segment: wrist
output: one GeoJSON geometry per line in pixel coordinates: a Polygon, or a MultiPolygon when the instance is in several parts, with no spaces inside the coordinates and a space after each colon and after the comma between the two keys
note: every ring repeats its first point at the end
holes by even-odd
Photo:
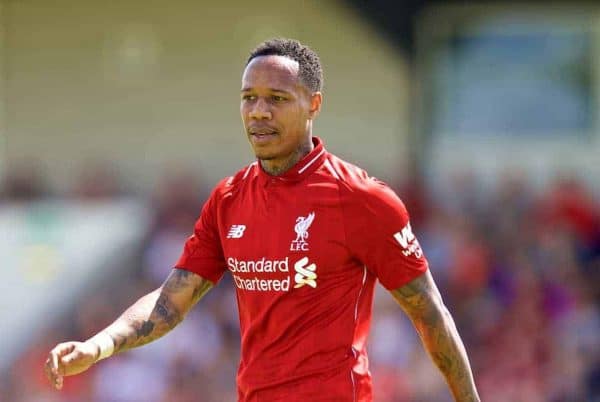
{"type": "Polygon", "coordinates": [[[95,358],[94,362],[110,357],[114,352],[114,342],[111,336],[107,332],[102,331],[86,341],[91,343],[98,348],[98,352],[95,358]]]}
{"type": "Polygon", "coordinates": [[[89,340],[85,342],[93,346],[96,350],[93,361],[96,362],[98,361],[100,356],[101,352],[100,346],[96,343],[89,340]]]}

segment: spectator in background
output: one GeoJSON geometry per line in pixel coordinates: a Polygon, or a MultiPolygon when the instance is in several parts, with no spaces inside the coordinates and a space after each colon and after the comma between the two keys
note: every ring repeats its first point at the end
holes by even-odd
{"type": "Polygon", "coordinates": [[[28,202],[38,200],[49,195],[46,186],[42,173],[42,169],[36,162],[29,160],[24,160],[10,164],[4,178],[2,197],[5,201],[24,202],[28,202]]]}
{"type": "Polygon", "coordinates": [[[106,162],[96,161],[87,164],[82,168],[75,184],[73,191],[74,198],[84,201],[97,201],[101,200],[108,201],[115,197],[119,196],[122,192],[121,183],[119,183],[116,167],[106,162]]]}
{"type": "Polygon", "coordinates": [[[207,196],[205,188],[197,175],[183,168],[172,168],[166,172],[156,187],[155,193],[151,196],[152,206],[155,216],[144,253],[144,275],[155,285],[159,285],[164,280],[165,268],[171,265],[177,258],[181,250],[181,246],[189,235],[189,222],[193,222],[198,217],[198,205],[204,204],[207,196]]]}

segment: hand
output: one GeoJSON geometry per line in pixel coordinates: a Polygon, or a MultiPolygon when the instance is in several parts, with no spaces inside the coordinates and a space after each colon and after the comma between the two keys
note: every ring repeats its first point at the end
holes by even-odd
{"type": "Polygon", "coordinates": [[[50,352],[45,364],[45,373],[52,385],[57,389],[61,389],[63,385],[63,376],[68,376],[78,374],[85,371],[95,363],[100,353],[100,348],[95,344],[91,342],[66,342],[56,345],[50,352]]]}

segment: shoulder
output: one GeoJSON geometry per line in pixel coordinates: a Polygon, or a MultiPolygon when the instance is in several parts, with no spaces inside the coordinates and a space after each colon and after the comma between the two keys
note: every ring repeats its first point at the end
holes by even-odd
{"type": "Polygon", "coordinates": [[[359,185],[369,179],[369,175],[365,170],[332,154],[328,154],[324,164],[324,166],[335,179],[345,186],[361,186],[359,185]]]}
{"type": "MultiPolygon", "coordinates": [[[[373,265],[388,262],[395,258],[393,252],[398,245],[399,240],[395,237],[401,235],[401,243],[412,241],[412,233],[409,223],[410,217],[405,205],[397,194],[383,181],[369,175],[365,170],[347,162],[338,159],[330,162],[338,175],[338,186],[341,195],[340,202],[347,242],[350,248],[364,257],[365,261],[369,260],[373,265]],[[383,259],[378,263],[374,263],[372,259],[379,252],[383,259]],[[389,255],[386,250],[391,250],[389,255]],[[382,248],[383,244],[388,246],[382,248]]],[[[386,279],[387,284],[392,283],[386,279]]]]}
{"type": "Polygon", "coordinates": [[[343,160],[331,154],[326,163],[328,169],[332,170],[332,174],[339,182],[341,192],[344,198],[349,201],[355,201],[360,204],[366,203],[375,206],[399,208],[403,209],[404,205],[396,193],[391,189],[387,183],[372,176],[364,169],[343,160]]]}

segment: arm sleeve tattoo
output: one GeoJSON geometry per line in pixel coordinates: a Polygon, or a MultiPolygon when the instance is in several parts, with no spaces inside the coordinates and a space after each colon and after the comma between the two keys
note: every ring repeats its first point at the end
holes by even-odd
{"type": "Polygon", "coordinates": [[[104,330],[113,338],[116,353],[146,344],[161,337],[178,325],[187,313],[213,286],[211,282],[189,271],[174,268],[161,287],[139,299],[130,307],[114,322],[104,330]]]}
{"type": "Polygon", "coordinates": [[[425,348],[433,361],[444,376],[456,401],[461,402],[480,402],[466,352],[453,320],[445,305],[429,271],[427,272],[405,285],[391,292],[393,296],[412,321],[415,328],[420,337],[425,348]]]}

